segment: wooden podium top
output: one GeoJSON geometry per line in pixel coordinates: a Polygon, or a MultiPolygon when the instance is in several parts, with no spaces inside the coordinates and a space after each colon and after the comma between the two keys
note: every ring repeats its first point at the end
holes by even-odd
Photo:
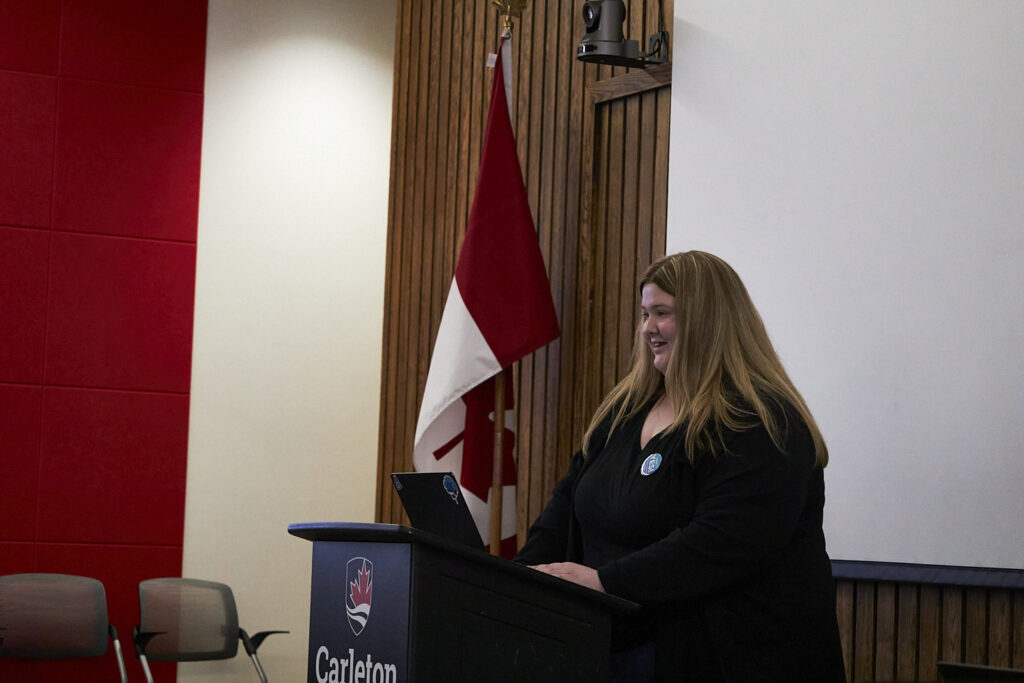
{"type": "Polygon", "coordinates": [[[413,528],[391,524],[332,522],[290,524],[288,528],[289,534],[314,542],[358,542],[419,544],[431,547],[474,563],[486,565],[497,571],[543,585],[555,587],[564,592],[597,603],[611,614],[625,616],[637,612],[641,607],[632,601],[590,589],[463,545],[447,539],[413,528]]]}

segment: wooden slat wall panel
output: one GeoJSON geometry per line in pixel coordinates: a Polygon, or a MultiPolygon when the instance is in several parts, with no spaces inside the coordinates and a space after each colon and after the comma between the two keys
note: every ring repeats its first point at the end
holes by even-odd
{"type": "MultiPolygon", "coordinates": [[[[578,0],[532,1],[513,32],[514,123],[525,180],[562,330],[561,338],[518,365],[515,377],[519,468],[518,500],[520,541],[564,470],[598,401],[627,365],[636,320],[636,274],[665,251],[671,69],[654,67],[647,72],[582,64],[571,58],[582,32],[578,0]]],[[[399,0],[396,41],[376,520],[406,522],[387,473],[411,469],[412,440],[430,357],[473,197],[491,80],[485,57],[496,49],[501,21],[488,0],[399,0]]],[[[1024,668],[1024,592],[839,580],[835,602],[849,680],[936,680],[939,659],[1024,668]]],[[[632,0],[626,33],[643,41],[658,25],[658,0],[632,0]]],[[[666,24],[671,27],[672,1],[665,2],[666,24]]]]}
{"type": "Polygon", "coordinates": [[[848,679],[854,681],[938,681],[937,661],[949,661],[996,667],[1024,669],[1020,653],[1024,629],[1024,590],[993,589],[850,580],[837,580],[836,593],[837,614],[848,679]]]}
{"type": "MultiPolygon", "coordinates": [[[[620,371],[631,344],[637,270],[664,252],[664,209],[667,193],[667,149],[668,107],[668,88],[637,97],[637,101],[602,104],[614,114],[603,116],[588,95],[588,86],[631,70],[580,64],[572,57],[583,31],[578,0],[531,3],[512,31],[514,123],[528,193],[563,333],[559,340],[521,362],[516,369],[520,539],[543,506],[555,481],[562,475],[596,403],[620,371]],[[603,148],[601,180],[617,192],[600,195],[613,201],[587,213],[594,186],[595,132],[603,148]],[[584,374],[597,366],[579,353],[603,348],[606,341],[611,357],[599,376],[584,374]],[[595,340],[590,315],[602,330],[595,340]],[[605,243],[608,229],[619,241],[605,243]]],[[[502,22],[488,0],[400,0],[398,7],[383,360],[376,519],[391,522],[406,522],[386,474],[411,468],[412,441],[433,345],[474,193],[491,80],[486,58],[497,46],[502,22]]],[[[658,0],[630,2],[626,33],[639,39],[658,25],[658,0]]],[[[672,2],[665,2],[665,18],[671,20],[672,2]]]]}

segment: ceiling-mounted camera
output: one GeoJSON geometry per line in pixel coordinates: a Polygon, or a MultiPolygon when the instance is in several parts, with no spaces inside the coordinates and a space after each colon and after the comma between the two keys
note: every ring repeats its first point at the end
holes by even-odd
{"type": "Polygon", "coordinates": [[[668,33],[662,30],[650,36],[647,53],[640,53],[637,40],[626,40],[622,29],[626,16],[626,8],[623,0],[589,0],[582,5],[582,15],[586,32],[577,49],[577,59],[581,61],[629,67],[643,67],[649,64],[664,63],[668,58],[668,33]]]}

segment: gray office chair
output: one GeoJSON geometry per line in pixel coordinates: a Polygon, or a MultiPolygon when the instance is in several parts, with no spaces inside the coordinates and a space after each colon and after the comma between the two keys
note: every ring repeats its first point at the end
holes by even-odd
{"type": "Polygon", "coordinates": [[[139,585],[140,621],[132,633],[136,653],[142,665],[148,683],[154,683],[148,662],[183,662],[228,659],[235,657],[240,639],[253,663],[262,683],[267,683],[267,679],[256,651],[268,635],[288,631],[263,631],[250,636],[239,626],[236,605],[231,588],[222,583],[184,578],[160,578],[142,581],[139,585]]]}
{"type": "Polygon", "coordinates": [[[127,683],[127,676],[116,629],[109,623],[105,591],[101,582],[92,578],[62,574],[28,573],[0,576],[0,657],[35,659],[73,658],[102,656],[106,653],[109,639],[113,641],[121,682],[127,683]]]}

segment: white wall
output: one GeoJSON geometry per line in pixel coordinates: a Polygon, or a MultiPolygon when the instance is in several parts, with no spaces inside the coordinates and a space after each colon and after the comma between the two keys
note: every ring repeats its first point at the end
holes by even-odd
{"type": "Polygon", "coordinates": [[[1024,464],[1020,424],[1024,421],[1024,40],[1024,3],[1007,0],[854,0],[746,2],[723,0],[677,0],[675,7],[668,251],[698,248],[720,254],[743,276],[790,373],[812,408],[830,445],[832,461],[827,470],[826,532],[833,558],[1015,567],[1024,567],[1024,548],[1016,533],[1024,514],[1024,464]]]}
{"type": "MultiPolygon", "coordinates": [[[[287,629],[291,634],[270,637],[261,649],[261,658],[271,681],[305,681],[311,544],[287,535],[288,523],[316,521],[372,521],[375,486],[395,18],[395,0],[210,0],[197,268],[194,345],[183,575],[227,582],[235,590],[242,626],[248,630],[287,629]]],[[[179,681],[252,681],[255,672],[242,651],[234,661],[179,665],[179,681]]]]}

